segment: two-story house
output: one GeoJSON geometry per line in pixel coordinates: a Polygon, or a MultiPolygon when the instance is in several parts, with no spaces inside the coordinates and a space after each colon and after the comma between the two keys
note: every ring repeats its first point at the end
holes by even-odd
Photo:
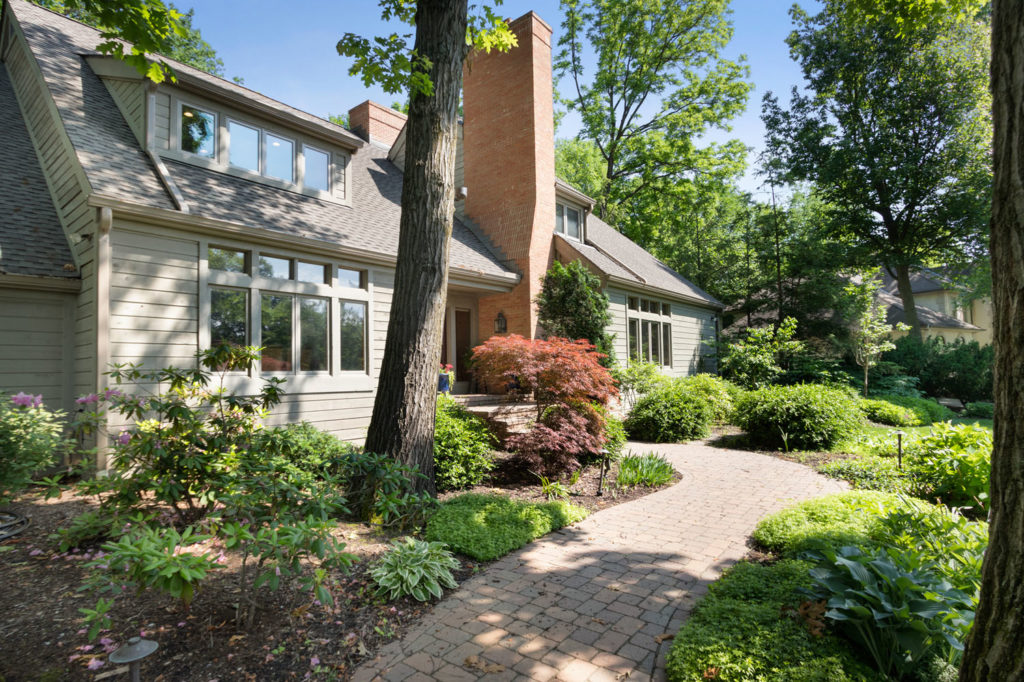
{"type": "MultiPolygon", "coordinates": [[[[362,439],[371,411],[390,310],[397,249],[404,154],[404,114],[367,101],[351,109],[349,130],[230,82],[174,62],[176,81],[154,85],[120,61],[97,53],[98,31],[22,0],[6,0],[0,25],[0,331],[0,390],[42,393],[48,405],[74,409],[74,397],[104,388],[111,363],[141,362],[147,367],[190,366],[197,350],[220,342],[263,346],[261,367],[227,378],[231,389],[251,393],[269,376],[285,377],[287,397],[271,417],[277,423],[305,420],[349,439],[362,439]]],[[[457,365],[457,390],[470,387],[465,358],[472,347],[495,333],[539,334],[534,296],[553,259],[579,259],[600,276],[611,300],[617,356],[646,358],[681,376],[708,365],[720,304],[591,213],[593,201],[555,176],[551,67],[551,28],[532,12],[511,23],[520,44],[508,54],[475,55],[465,70],[464,111],[456,184],[465,188],[453,229],[443,361],[457,365]]]]}

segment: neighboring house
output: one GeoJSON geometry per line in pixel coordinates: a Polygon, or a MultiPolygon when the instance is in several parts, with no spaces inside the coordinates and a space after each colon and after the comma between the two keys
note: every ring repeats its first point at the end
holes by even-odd
{"type": "MultiPolygon", "coordinates": [[[[153,85],[120,61],[95,53],[99,32],[22,0],[7,1],[0,24],[0,109],[4,124],[0,157],[0,390],[42,392],[48,404],[74,409],[73,397],[105,388],[111,363],[140,362],[150,368],[194,365],[194,352],[220,342],[264,346],[261,368],[227,377],[230,390],[255,393],[266,376],[285,377],[287,396],[271,417],[273,424],[304,420],[349,439],[362,439],[370,417],[389,316],[397,251],[404,152],[404,115],[368,101],[350,110],[351,131],[222,79],[172,61],[178,82],[153,85]]],[[[466,72],[457,186],[467,188],[453,228],[443,361],[456,364],[457,390],[471,389],[465,358],[473,346],[500,330],[532,337],[539,333],[534,299],[552,259],[580,259],[601,277],[611,301],[619,361],[632,353],[661,363],[668,373],[683,375],[714,365],[711,352],[720,304],[590,213],[593,201],[555,178],[550,27],[531,12],[512,23],[521,45],[508,54],[476,55],[466,72]]]]}
{"type": "MultiPolygon", "coordinates": [[[[962,292],[954,282],[939,269],[920,268],[911,273],[911,286],[925,338],[935,336],[951,342],[961,338],[968,341],[977,341],[982,345],[992,344],[993,313],[991,299],[974,300],[965,306],[960,299],[962,292]]],[[[906,321],[905,311],[901,301],[895,279],[883,270],[882,297],[889,307],[888,318],[889,324],[906,321]]]]}

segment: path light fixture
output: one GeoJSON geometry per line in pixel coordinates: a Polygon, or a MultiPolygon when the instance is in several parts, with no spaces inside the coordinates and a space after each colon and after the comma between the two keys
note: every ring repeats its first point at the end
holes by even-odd
{"type": "Polygon", "coordinates": [[[130,682],[141,682],[141,661],[158,649],[158,642],[137,637],[131,637],[126,645],[123,645],[109,655],[109,662],[116,664],[129,664],[130,682]]]}
{"type": "Polygon", "coordinates": [[[605,474],[608,468],[608,458],[609,452],[605,447],[601,451],[602,457],[600,475],[599,486],[595,496],[603,496],[604,492],[604,486],[605,474]]]}
{"type": "Polygon", "coordinates": [[[902,471],[902,464],[903,448],[902,441],[904,433],[901,429],[896,431],[898,449],[897,453],[898,457],[898,469],[902,471]]]}

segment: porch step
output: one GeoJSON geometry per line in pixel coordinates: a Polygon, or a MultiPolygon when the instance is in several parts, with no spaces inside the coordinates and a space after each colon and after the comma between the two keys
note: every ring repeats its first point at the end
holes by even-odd
{"type": "Polygon", "coordinates": [[[514,434],[526,432],[536,419],[536,406],[532,403],[511,403],[501,401],[492,404],[480,403],[465,406],[468,412],[485,420],[500,443],[504,444],[507,438],[514,434]]]}
{"type": "Polygon", "coordinates": [[[494,406],[504,404],[504,397],[500,395],[486,394],[481,394],[450,394],[453,400],[465,407],[480,406],[494,406]]]}

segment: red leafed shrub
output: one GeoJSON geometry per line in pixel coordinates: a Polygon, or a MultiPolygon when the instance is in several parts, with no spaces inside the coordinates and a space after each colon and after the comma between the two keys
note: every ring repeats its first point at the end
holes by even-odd
{"type": "Polygon", "coordinates": [[[531,470],[541,470],[549,475],[579,467],[578,457],[599,454],[605,443],[604,418],[593,404],[606,405],[618,392],[609,371],[600,365],[601,354],[588,341],[557,338],[531,341],[516,335],[505,337],[493,337],[473,350],[473,365],[477,378],[488,386],[505,388],[510,399],[525,399],[532,396],[537,403],[537,421],[529,432],[510,437],[505,445],[515,451],[531,470]]]}

